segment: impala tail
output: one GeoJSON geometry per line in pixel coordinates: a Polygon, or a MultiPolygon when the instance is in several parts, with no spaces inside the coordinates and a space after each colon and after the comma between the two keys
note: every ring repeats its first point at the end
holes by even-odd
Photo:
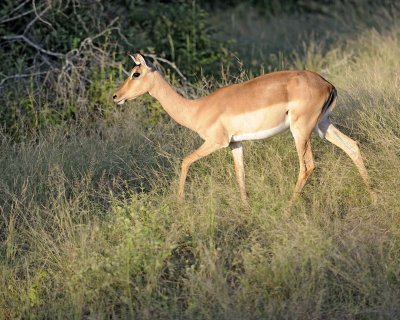
{"type": "Polygon", "coordinates": [[[332,85],[332,89],[330,93],[330,95],[328,99],[324,105],[322,111],[322,116],[325,116],[325,114],[329,114],[331,110],[335,107],[336,103],[337,96],[337,92],[336,88],[332,85]]]}
{"type": "Polygon", "coordinates": [[[332,89],[329,96],[322,109],[320,118],[319,119],[316,127],[315,128],[316,133],[322,138],[325,138],[325,134],[326,132],[325,128],[328,121],[329,115],[336,105],[337,97],[337,92],[336,88],[332,85],[332,89]]]}

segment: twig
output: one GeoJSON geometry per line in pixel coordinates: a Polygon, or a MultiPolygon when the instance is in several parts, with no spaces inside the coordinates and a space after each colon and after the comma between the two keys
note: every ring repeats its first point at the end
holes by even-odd
{"type": "Polygon", "coordinates": [[[144,54],[142,55],[153,59],[156,61],[160,61],[165,63],[171,66],[186,83],[187,81],[187,79],[179,69],[176,65],[175,63],[163,58],[156,56],[158,55],[152,54],[144,54]]]}
{"type": "Polygon", "coordinates": [[[134,45],[130,42],[129,41],[126,37],[121,31],[119,27],[116,29],[118,30],[118,34],[125,43],[126,44],[129,46],[134,47],[134,45]]]}
{"type": "Polygon", "coordinates": [[[37,50],[43,53],[48,55],[57,57],[61,58],[65,57],[65,55],[61,53],[54,52],[49,50],[47,50],[41,47],[32,41],[24,35],[19,35],[15,36],[5,36],[1,37],[1,39],[8,40],[21,40],[25,42],[36,49],[37,50]]]}
{"type": "Polygon", "coordinates": [[[45,8],[47,9],[43,10],[39,15],[37,12],[36,7],[35,0],[33,0],[32,3],[36,17],[41,21],[49,26],[54,29],[51,23],[47,21],[46,21],[40,17],[47,11],[47,10],[51,8],[51,6],[50,5],[45,8]]]}
{"type": "Polygon", "coordinates": [[[8,80],[18,78],[22,78],[34,76],[45,74],[49,73],[48,72],[48,71],[44,72],[41,72],[25,74],[18,74],[10,76],[8,76],[4,78],[0,81],[0,87],[8,80]]]}
{"type": "Polygon", "coordinates": [[[33,25],[37,20],[39,20],[47,24],[52,27],[52,25],[48,22],[42,19],[41,18],[40,16],[47,12],[50,8],[50,6],[46,7],[40,14],[37,14],[36,8],[34,5],[35,18],[30,21],[27,25],[23,33],[24,36],[27,32],[33,25]]]}
{"type": "Polygon", "coordinates": [[[106,33],[110,31],[116,30],[119,28],[117,27],[112,27],[108,28],[99,33],[89,39],[93,40],[99,37],[100,37],[106,33]]]}
{"type": "Polygon", "coordinates": [[[26,0],[23,2],[11,11],[8,15],[3,17],[0,19],[0,23],[3,23],[15,20],[19,18],[32,12],[33,12],[33,9],[23,13],[14,17],[9,18],[7,17],[17,11],[30,1],[31,0],[26,0]]]}

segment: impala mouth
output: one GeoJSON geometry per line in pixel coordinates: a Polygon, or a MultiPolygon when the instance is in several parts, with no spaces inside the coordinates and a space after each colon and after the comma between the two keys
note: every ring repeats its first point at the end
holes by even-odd
{"type": "Polygon", "coordinates": [[[136,99],[137,97],[136,95],[135,97],[129,98],[124,98],[118,101],[113,100],[116,102],[114,103],[117,103],[119,105],[123,105],[126,101],[130,101],[136,99]]]}

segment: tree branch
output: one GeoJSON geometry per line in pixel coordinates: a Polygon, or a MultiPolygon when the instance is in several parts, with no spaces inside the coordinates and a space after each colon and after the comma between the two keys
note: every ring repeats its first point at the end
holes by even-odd
{"type": "Polygon", "coordinates": [[[3,23],[15,20],[32,12],[33,12],[33,9],[18,15],[14,17],[8,18],[10,15],[14,13],[27,4],[31,0],[26,0],[23,2],[11,11],[7,16],[3,16],[0,20],[0,23],[3,23]]]}
{"type": "Polygon", "coordinates": [[[33,2],[33,6],[35,14],[35,18],[30,21],[25,28],[25,29],[23,33],[24,36],[27,32],[33,25],[38,20],[42,21],[43,22],[51,27],[53,26],[48,22],[42,19],[41,16],[48,11],[48,10],[52,8],[50,6],[46,7],[43,11],[38,14],[36,9],[35,2],[34,0],[33,2]]]}
{"type": "Polygon", "coordinates": [[[61,53],[54,52],[49,50],[47,50],[41,47],[37,44],[32,41],[24,35],[19,35],[15,36],[5,36],[1,37],[1,39],[8,40],[14,40],[18,41],[21,40],[25,42],[36,49],[37,50],[45,54],[56,57],[61,58],[65,57],[65,55],[61,53]]]}
{"type": "Polygon", "coordinates": [[[47,10],[51,8],[51,5],[48,5],[39,15],[37,12],[35,0],[33,0],[32,3],[36,17],[41,21],[49,26],[54,29],[51,23],[47,21],[46,21],[40,17],[47,11],[47,10]]]}
{"type": "Polygon", "coordinates": [[[0,87],[8,80],[18,78],[22,78],[34,76],[45,74],[49,73],[48,72],[48,71],[44,72],[41,72],[25,74],[18,74],[10,76],[8,76],[4,78],[0,81],[0,87]]]}

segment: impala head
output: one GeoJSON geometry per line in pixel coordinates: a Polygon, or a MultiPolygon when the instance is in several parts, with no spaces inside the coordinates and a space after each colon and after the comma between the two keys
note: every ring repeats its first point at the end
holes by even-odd
{"type": "Polygon", "coordinates": [[[113,96],[113,99],[117,104],[122,105],[125,101],[134,99],[139,96],[150,91],[154,84],[154,73],[155,69],[147,64],[143,56],[137,53],[138,54],[130,55],[130,56],[136,65],[130,72],[129,76],[118,90],[113,96]]]}

